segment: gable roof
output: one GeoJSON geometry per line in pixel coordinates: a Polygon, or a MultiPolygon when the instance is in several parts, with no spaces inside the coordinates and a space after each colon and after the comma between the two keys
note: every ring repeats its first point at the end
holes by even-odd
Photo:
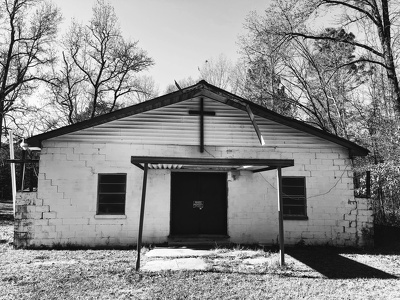
{"type": "Polygon", "coordinates": [[[131,106],[81,122],[67,126],[28,138],[24,141],[30,146],[35,147],[40,147],[42,141],[85,129],[119,119],[177,103],[197,97],[203,96],[241,110],[247,112],[247,107],[250,107],[251,111],[256,115],[296,129],[310,134],[334,143],[349,149],[351,155],[358,156],[364,156],[368,154],[368,150],[352,142],[314,127],[303,122],[283,116],[259,105],[228,92],[210,84],[203,80],[194,85],[172,93],[168,94],[131,106]]]}

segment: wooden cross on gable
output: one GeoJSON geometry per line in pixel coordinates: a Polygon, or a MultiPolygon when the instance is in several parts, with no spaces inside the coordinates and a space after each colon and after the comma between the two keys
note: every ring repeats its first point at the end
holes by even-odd
{"type": "Polygon", "coordinates": [[[205,111],[204,108],[204,100],[201,96],[199,106],[199,110],[189,110],[189,114],[192,115],[199,115],[200,117],[200,152],[203,153],[204,151],[204,116],[215,116],[215,112],[209,111],[205,111]]]}

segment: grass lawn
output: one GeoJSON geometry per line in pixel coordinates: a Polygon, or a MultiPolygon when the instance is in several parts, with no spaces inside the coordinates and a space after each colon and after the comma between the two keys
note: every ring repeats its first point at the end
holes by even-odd
{"type": "MultiPolygon", "coordinates": [[[[134,250],[14,250],[12,246],[12,221],[9,216],[10,206],[5,209],[4,203],[0,203],[0,299],[193,299],[372,299],[400,299],[400,253],[391,252],[380,253],[376,251],[370,252],[320,247],[308,247],[288,249],[287,266],[283,268],[278,267],[278,253],[260,250],[244,250],[238,247],[234,249],[218,249],[205,259],[210,267],[205,271],[168,271],[152,273],[134,271],[135,254],[134,250]],[[260,263],[252,264],[255,260],[259,259],[260,263]]],[[[142,266],[151,259],[143,256],[142,266]]]]}

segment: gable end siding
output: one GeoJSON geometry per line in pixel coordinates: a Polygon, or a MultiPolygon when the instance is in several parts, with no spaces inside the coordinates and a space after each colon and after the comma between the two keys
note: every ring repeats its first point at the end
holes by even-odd
{"type": "MultiPolygon", "coordinates": [[[[189,114],[189,110],[197,110],[199,101],[197,97],[189,100],[124,118],[50,139],[50,141],[79,142],[87,142],[100,143],[104,141],[111,143],[119,143],[161,145],[198,145],[200,137],[200,124],[199,116],[189,114]]],[[[205,116],[204,126],[205,146],[261,146],[253,126],[247,113],[243,111],[213,100],[205,99],[204,104],[204,110],[215,112],[216,116],[205,116]]],[[[292,148],[304,147],[308,148],[312,146],[338,149],[339,145],[284,125],[256,116],[256,121],[265,140],[265,146],[292,148]]]]}

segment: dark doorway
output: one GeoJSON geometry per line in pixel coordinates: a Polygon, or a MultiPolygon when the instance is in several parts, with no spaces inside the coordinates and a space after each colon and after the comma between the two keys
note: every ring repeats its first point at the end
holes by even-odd
{"type": "Polygon", "coordinates": [[[227,235],[227,177],[226,173],[197,172],[171,172],[171,235],[227,235]]]}

